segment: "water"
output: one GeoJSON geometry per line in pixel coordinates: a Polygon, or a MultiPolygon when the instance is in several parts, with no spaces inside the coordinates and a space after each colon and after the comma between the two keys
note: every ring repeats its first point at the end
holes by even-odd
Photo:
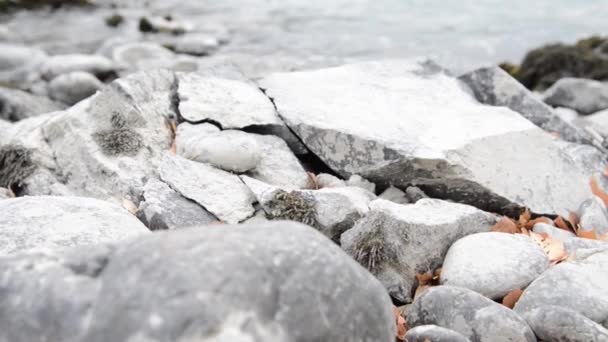
{"type": "Polygon", "coordinates": [[[41,46],[52,53],[83,51],[94,51],[106,39],[112,36],[137,37],[137,18],[148,13],[167,14],[192,22],[201,31],[230,36],[230,43],[211,59],[231,60],[248,66],[252,73],[263,73],[272,70],[338,63],[356,60],[429,56],[458,73],[479,66],[508,60],[519,61],[528,49],[553,41],[573,42],[580,38],[595,34],[608,34],[608,1],[604,0],[513,0],[509,1],[487,0],[200,0],[189,1],[177,0],[151,1],[123,0],[118,2],[120,12],[131,18],[125,26],[117,30],[104,26],[103,17],[113,12],[109,7],[96,10],[61,10],[53,13],[39,12],[23,12],[3,20],[12,33],[10,40],[41,46]]]}

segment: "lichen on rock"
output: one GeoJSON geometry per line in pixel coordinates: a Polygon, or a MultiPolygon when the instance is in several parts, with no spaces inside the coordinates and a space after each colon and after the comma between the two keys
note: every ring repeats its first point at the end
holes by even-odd
{"type": "Polygon", "coordinates": [[[316,226],[314,199],[303,193],[294,191],[289,192],[282,190],[277,190],[272,199],[266,204],[269,209],[268,216],[272,219],[284,219],[303,223],[312,226],[316,226]]]}
{"type": "Polygon", "coordinates": [[[137,132],[127,126],[126,118],[120,112],[114,112],[110,119],[111,129],[98,131],[93,134],[93,138],[100,147],[104,155],[113,156],[123,155],[132,156],[136,155],[143,146],[143,137],[137,132]]]}
{"type": "Polygon", "coordinates": [[[29,176],[36,170],[36,166],[32,159],[32,151],[24,147],[15,145],[7,145],[0,148],[0,187],[9,187],[16,185],[29,176]]]}

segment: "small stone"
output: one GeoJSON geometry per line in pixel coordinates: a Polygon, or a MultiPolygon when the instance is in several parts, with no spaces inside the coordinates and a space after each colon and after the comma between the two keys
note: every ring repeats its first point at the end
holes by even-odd
{"type": "Polygon", "coordinates": [[[115,13],[105,18],[106,25],[107,25],[110,27],[117,27],[121,25],[124,21],[124,17],[121,15],[117,13],[115,13]]]}
{"type": "Polygon", "coordinates": [[[491,299],[500,299],[513,290],[523,289],[547,269],[550,263],[543,250],[527,236],[520,234],[514,234],[491,232],[484,232],[467,236],[455,242],[448,251],[443,264],[441,274],[441,284],[466,288],[481,294],[491,299]]]}
{"type": "Polygon", "coordinates": [[[535,335],[522,317],[511,310],[475,292],[464,288],[449,286],[436,286],[424,291],[414,302],[411,308],[408,312],[407,319],[408,326],[414,328],[421,325],[436,325],[459,332],[474,342],[483,342],[506,341],[536,342],[535,335]]]}
{"type": "Polygon", "coordinates": [[[191,25],[166,17],[156,16],[154,17],[144,17],[140,18],[139,25],[139,30],[144,33],[168,33],[176,35],[180,35],[183,34],[191,29],[191,25]]]}
{"type": "Polygon", "coordinates": [[[405,336],[405,340],[408,342],[430,342],[428,341],[437,342],[470,342],[471,340],[465,336],[458,332],[435,325],[421,325],[408,330],[405,336]]]}
{"type": "Polygon", "coordinates": [[[422,199],[427,198],[429,198],[421,189],[415,186],[408,186],[406,189],[406,195],[408,199],[411,203],[415,203],[422,199]]]}
{"type": "Polygon", "coordinates": [[[5,120],[13,122],[40,115],[65,109],[65,105],[52,101],[46,97],[34,95],[20,90],[0,87],[0,120],[5,120]]]}
{"type": "Polygon", "coordinates": [[[194,162],[178,156],[165,155],[163,159],[159,170],[161,179],[177,192],[201,205],[207,210],[226,223],[238,223],[250,217],[254,212],[252,204],[254,198],[247,186],[236,175],[215,168],[207,164],[194,162]]]}
{"type": "Polygon", "coordinates": [[[569,108],[561,107],[557,107],[553,109],[553,112],[563,120],[567,122],[573,122],[579,118],[579,113],[574,110],[569,108]]]}
{"type": "Polygon", "coordinates": [[[316,176],[316,182],[319,188],[329,188],[342,187],[346,186],[346,182],[343,180],[337,177],[330,174],[322,173],[317,175],[316,176]]]}
{"type": "Polygon", "coordinates": [[[608,211],[603,201],[596,195],[581,204],[578,210],[578,214],[580,219],[579,225],[583,231],[588,231],[595,230],[596,234],[601,235],[608,234],[608,211]]]}
{"type": "Polygon", "coordinates": [[[542,233],[546,234],[550,237],[564,242],[573,238],[577,238],[575,234],[569,231],[555,227],[555,226],[544,223],[536,223],[533,228],[533,232],[541,234],[542,233]]]}
{"type": "Polygon", "coordinates": [[[37,75],[37,66],[48,57],[45,52],[38,48],[29,47],[7,43],[0,43],[0,83],[4,83],[13,86],[27,86],[33,76],[37,75]]]}
{"type": "Polygon", "coordinates": [[[410,202],[405,192],[395,187],[391,186],[390,187],[386,189],[383,193],[379,195],[379,198],[400,204],[409,204],[410,202]]]}
{"type": "Polygon", "coordinates": [[[171,51],[155,43],[149,42],[136,42],[132,43],[120,44],[112,49],[112,58],[121,66],[137,70],[141,70],[143,65],[148,61],[155,60],[169,60],[174,58],[175,54],[171,51]]]}
{"type": "Polygon", "coordinates": [[[48,85],[49,96],[53,99],[67,104],[72,105],[94,94],[103,87],[103,83],[90,73],[78,71],[61,75],[53,79],[48,85]]]}
{"type": "Polygon", "coordinates": [[[78,71],[87,72],[103,79],[112,73],[118,70],[112,61],[105,57],[97,55],[73,54],[69,54],[67,55],[57,55],[48,57],[42,64],[40,68],[43,77],[47,80],[51,80],[60,75],[78,71]]]}
{"type": "Polygon", "coordinates": [[[608,341],[608,329],[599,324],[572,310],[566,309],[556,305],[548,305],[535,308],[525,314],[524,317],[540,341],[561,341],[584,342],[595,342],[608,341]]]}
{"type": "Polygon", "coordinates": [[[168,44],[171,50],[177,53],[187,54],[197,56],[206,56],[215,52],[220,47],[220,41],[216,37],[205,34],[199,34],[187,34],[168,44]]]}
{"type": "Polygon", "coordinates": [[[13,197],[10,190],[3,188],[0,187],[0,200],[12,198],[13,197]]]}
{"type": "Polygon", "coordinates": [[[545,102],[551,105],[564,107],[573,109],[583,115],[591,114],[608,108],[608,85],[599,81],[577,78],[562,78],[549,88],[545,92],[543,96],[545,102]]]}
{"type": "Polygon", "coordinates": [[[346,182],[347,186],[352,186],[359,187],[368,191],[372,193],[375,193],[376,185],[373,183],[362,177],[358,175],[352,175],[346,182]]]}

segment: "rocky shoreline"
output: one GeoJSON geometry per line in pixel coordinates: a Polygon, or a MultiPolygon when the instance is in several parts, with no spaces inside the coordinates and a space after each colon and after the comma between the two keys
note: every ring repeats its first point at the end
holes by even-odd
{"type": "MultiPolygon", "coordinates": [[[[370,61],[251,77],[235,65],[205,62],[223,40],[194,31],[174,18],[148,16],[134,28],[153,36],[145,41],[113,41],[92,54],[53,54],[36,47],[0,42],[0,341],[396,341],[608,341],[608,174],[606,170],[608,123],[608,75],[603,74],[605,39],[586,39],[573,46],[553,45],[531,52],[519,66],[483,67],[458,76],[428,59],[370,61]]],[[[117,16],[106,25],[126,25],[117,16]]]]}

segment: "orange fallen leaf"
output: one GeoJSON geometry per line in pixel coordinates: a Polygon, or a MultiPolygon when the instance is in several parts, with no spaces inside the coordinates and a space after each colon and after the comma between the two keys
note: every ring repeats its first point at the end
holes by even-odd
{"type": "Polygon", "coordinates": [[[393,306],[393,311],[395,318],[396,328],[397,326],[396,333],[396,337],[398,340],[405,341],[405,336],[408,329],[406,322],[404,318],[401,314],[399,310],[396,306],[393,306]]]}
{"type": "Polygon", "coordinates": [[[578,216],[578,214],[572,211],[569,211],[569,215],[568,219],[573,226],[574,227],[575,227],[580,223],[580,219],[578,216]]]}
{"type": "Polygon", "coordinates": [[[130,213],[134,215],[136,215],[138,208],[131,200],[124,198],[122,200],[122,206],[130,213]]]}
{"type": "Polygon", "coordinates": [[[498,232],[514,234],[521,232],[518,228],[516,223],[511,219],[505,216],[506,217],[503,217],[492,227],[490,231],[493,232],[498,232]]]}
{"type": "Polygon", "coordinates": [[[502,302],[503,305],[511,309],[513,309],[513,308],[523,293],[523,290],[519,289],[510,292],[506,295],[503,297],[502,302]]]}
{"type": "Polygon", "coordinates": [[[596,232],[595,228],[587,231],[580,229],[579,228],[576,232],[576,234],[578,237],[595,240],[599,240],[599,238],[596,232]]]}
{"type": "Polygon", "coordinates": [[[597,181],[595,177],[596,176],[591,176],[590,185],[592,193],[601,199],[608,208],[608,194],[602,190],[597,181]]]}

